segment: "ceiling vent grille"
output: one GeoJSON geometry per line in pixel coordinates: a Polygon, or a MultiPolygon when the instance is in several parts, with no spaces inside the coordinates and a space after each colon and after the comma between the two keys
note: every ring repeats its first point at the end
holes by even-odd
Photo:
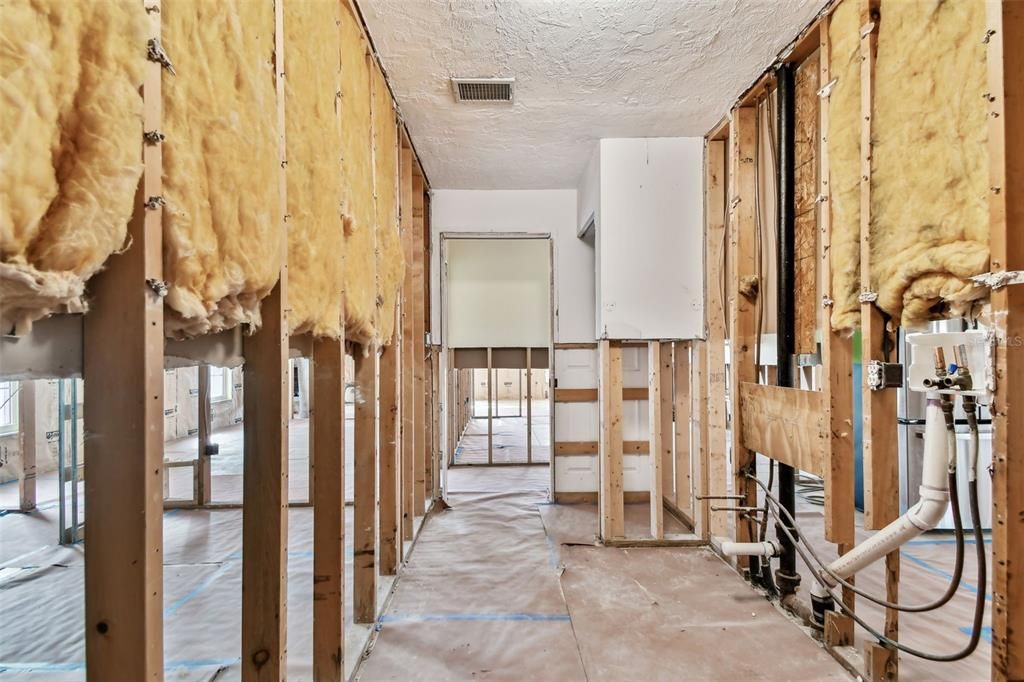
{"type": "Polygon", "coordinates": [[[452,78],[452,88],[456,102],[494,102],[509,103],[513,102],[513,92],[514,78],[452,78]]]}

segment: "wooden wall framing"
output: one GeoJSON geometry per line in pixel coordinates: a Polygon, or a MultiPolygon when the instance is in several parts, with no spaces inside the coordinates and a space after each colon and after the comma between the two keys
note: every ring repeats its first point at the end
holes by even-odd
{"type": "MultiPolygon", "coordinates": [[[[406,444],[417,444],[425,468],[437,451],[437,384],[424,374],[424,341],[428,323],[426,239],[429,235],[429,185],[404,129],[400,158],[403,251],[410,276],[405,280],[395,341],[379,351],[382,372],[377,370],[378,349],[347,349],[357,357],[364,394],[374,386],[357,419],[355,599],[348,606],[345,595],[345,340],[288,336],[288,260],[285,252],[278,283],[261,305],[262,327],[247,337],[240,329],[176,345],[164,339],[164,304],[158,283],[163,281],[162,203],[147,200],[162,195],[163,157],[159,141],[142,145],[143,172],[128,230],[131,244],[88,283],[90,311],[80,318],[81,337],[60,340],[77,355],[76,367],[68,370],[66,354],[39,360],[61,377],[80,370],[89,389],[85,396],[85,500],[90,510],[85,579],[86,678],[156,680],[164,678],[163,585],[164,369],[189,363],[199,365],[200,422],[193,505],[217,514],[222,505],[210,505],[210,464],[209,365],[223,366],[225,356],[243,364],[245,409],[242,520],[241,670],[245,680],[281,680],[286,674],[288,487],[288,432],[291,409],[288,359],[296,354],[311,357],[310,478],[313,521],[313,610],[292,616],[313,619],[313,673],[317,680],[342,680],[345,672],[345,610],[351,608],[359,620],[373,622],[381,612],[374,586],[378,576],[402,570],[402,539],[413,539],[415,518],[428,512],[437,491],[436,465],[429,472],[434,487],[421,486],[416,510],[411,495],[415,478],[406,444]],[[376,413],[378,391],[382,421],[365,417],[376,413]],[[372,521],[381,507],[380,527],[372,521]]],[[[281,203],[286,206],[285,78],[282,1],[275,2],[275,63],[281,203]]],[[[160,131],[162,64],[147,60],[143,74],[143,126],[146,131],[160,131]]],[[[147,40],[161,36],[160,0],[146,0],[147,40]]],[[[33,334],[76,328],[76,324],[39,325],[33,334]]],[[[21,499],[33,502],[29,476],[21,499]]],[[[429,470],[419,470],[421,484],[429,470]]],[[[40,379],[48,370],[34,370],[40,379]]]]}
{"type": "MultiPolygon", "coordinates": [[[[706,136],[705,162],[707,338],[698,348],[703,378],[696,384],[702,422],[697,426],[699,470],[708,473],[707,482],[698,482],[713,501],[724,495],[724,391],[716,379],[726,365],[721,349],[728,338],[733,351],[730,374],[734,407],[737,390],[762,413],[781,394],[754,383],[742,384],[748,336],[744,328],[743,291],[750,291],[751,280],[743,264],[744,204],[753,198],[742,186],[746,113],[774,83],[770,70],[740,97],[732,112],[706,136]],[[722,215],[729,214],[728,255],[721,254],[722,215]],[[728,207],[723,211],[723,176],[728,166],[728,207]],[[731,318],[727,321],[721,315],[723,295],[730,303],[731,318]],[[723,156],[728,139],[729,160],[723,156]]],[[[819,86],[817,121],[804,120],[797,144],[816,138],[817,272],[825,314],[814,313],[820,332],[820,394],[810,404],[806,390],[784,398],[794,410],[802,403],[817,426],[798,438],[814,436],[813,461],[799,466],[822,473],[825,483],[825,535],[842,554],[854,547],[853,422],[853,341],[831,330],[828,320],[833,268],[830,245],[832,213],[828,147],[829,85],[832,81],[829,30],[834,1],[786,50],[779,60],[794,64],[819,86]]],[[[1016,351],[1024,334],[1024,288],[1012,285],[992,290],[992,316],[996,329],[996,394],[993,403],[993,632],[992,679],[1024,679],[1024,581],[1019,579],[1024,560],[1024,476],[1009,450],[1024,420],[1014,417],[1013,389],[1024,380],[1024,362],[1016,351]]],[[[988,49],[990,194],[992,273],[1024,271],[1024,202],[1014,189],[1024,186],[1024,101],[1020,79],[1007,76],[1024,70],[1024,4],[1010,0],[990,0],[985,41],[988,49]]],[[[884,19],[884,0],[846,0],[859,4],[861,23],[861,149],[862,293],[863,362],[888,361],[886,321],[870,299],[868,237],[870,214],[874,66],[878,29],[884,19]]],[[[895,390],[870,391],[866,385],[860,388],[864,407],[865,528],[878,529],[899,515],[895,390]]],[[[740,442],[786,461],[794,433],[781,449],[766,430],[744,429],[745,420],[759,418],[743,407],[733,413],[733,435],[740,434],[740,442]]],[[[900,671],[895,650],[869,642],[859,663],[871,679],[895,679],[900,671]]],[[[706,536],[725,535],[743,540],[743,526],[730,528],[704,501],[695,508],[706,536]]],[[[828,617],[825,640],[830,648],[843,648],[853,644],[853,622],[835,612],[828,617]]],[[[886,596],[896,602],[899,594],[899,552],[886,557],[886,596]]],[[[810,352],[810,307],[798,309],[798,354],[810,352]]],[[[883,632],[895,640],[899,633],[897,611],[887,610],[883,632]]],[[[811,273],[798,271],[798,289],[810,291],[811,273]]],[[[843,602],[854,609],[854,593],[844,589],[843,602]]],[[[740,499],[746,495],[740,480],[734,480],[740,499]]],[[[810,168],[803,168],[803,177],[811,188],[810,168]]],[[[807,164],[806,143],[798,157],[807,164]]],[[[814,106],[805,93],[804,111],[814,106]]],[[[733,460],[742,466],[744,450],[733,460]]]]}

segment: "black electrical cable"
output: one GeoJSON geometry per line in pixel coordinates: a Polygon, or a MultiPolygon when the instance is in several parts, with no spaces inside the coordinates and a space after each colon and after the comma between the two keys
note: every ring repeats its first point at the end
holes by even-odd
{"type": "MultiPolygon", "coordinates": [[[[886,608],[904,612],[924,612],[937,609],[946,604],[957,591],[961,582],[964,559],[965,545],[955,473],[950,473],[948,477],[951,507],[954,514],[954,529],[956,541],[956,554],[953,574],[945,592],[937,599],[930,603],[917,605],[903,605],[891,602],[866,592],[834,573],[808,544],[808,548],[817,564],[840,586],[848,589],[870,601],[886,608]]],[[[785,509],[776,497],[771,498],[785,513],[785,509]]],[[[789,516],[791,524],[795,525],[796,521],[789,516]]]]}
{"type": "MultiPolygon", "coordinates": [[[[976,480],[969,483],[969,495],[979,574],[976,597],[976,602],[971,637],[967,645],[959,651],[949,655],[938,655],[921,651],[900,643],[887,637],[869,625],[850,608],[829,587],[825,588],[842,611],[881,643],[917,657],[938,662],[953,662],[967,657],[975,650],[980,640],[984,610],[986,590],[986,573],[987,569],[983,534],[981,529],[976,480]]],[[[804,550],[805,545],[791,534],[787,527],[781,524],[776,526],[789,536],[797,552],[819,584],[826,586],[827,582],[812,564],[804,550]]],[[[782,508],[773,499],[773,507],[777,509],[782,508]]]]}

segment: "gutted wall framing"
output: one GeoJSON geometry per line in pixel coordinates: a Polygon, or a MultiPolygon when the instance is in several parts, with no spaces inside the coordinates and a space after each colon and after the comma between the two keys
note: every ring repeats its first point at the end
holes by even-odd
{"type": "MultiPolygon", "coordinates": [[[[164,671],[161,549],[165,367],[243,365],[245,410],[241,662],[246,679],[283,679],[287,670],[284,630],[289,616],[286,597],[288,423],[291,411],[288,355],[311,356],[314,407],[310,427],[314,537],[313,663],[316,679],[343,680],[359,658],[350,646],[347,671],[343,611],[357,606],[364,620],[377,618],[381,605],[365,592],[366,576],[393,573],[423,520],[437,489],[422,488],[416,510],[401,492],[425,474],[406,470],[398,443],[413,441],[437,451],[436,439],[425,436],[428,419],[406,421],[403,378],[414,376],[415,355],[402,353],[404,325],[392,325],[399,299],[424,299],[425,210],[429,185],[399,118],[356,8],[346,3],[225,3],[201,7],[182,0],[122,0],[90,6],[82,26],[117,76],[79,101],[121,102],[125,122],[112,117],[87,134],[105,142],[91,151],[81,145],[63,160],[112,190],[94,218],[49,215],[64,224],[25,236],[23,251],[3,253],[3,300],[6,328],[22,335],[0,339],[0,365],[20,378],[84,376],[86,383],[85,497],[90,507],[85,595],[86,671],[90,678],[161,679],[164,671]],[[381,553],[361,556],[356,605],[344,605],[344,356],[359,357],[363,383],[379,386],[392,421],[361,420],[358,509],[394,508],[394,518],[381,517],[381,553]],[[357,142],[370,163],[346,168],[338,97],[345,90],[342,25],[347,14],[367,80],[364,100],[368,125],[357,142]],[[371,271],[356,281],[343,261],[351,240],[345,197],[362,206],[363,232],[372,236],[371,271]],[[43,268],[35,283],[58,279],[64,288],[59,299],[13,299],[8,274],[43,268]],[[23,258],[38,236],[60,252],[75,250],[88,257],[72,269],[23,258]],[[217,138],[202,173],[188,165],[190,144],[208,134],[217,138]],[[345,326],[350,290],[369,289],[369,314],[345,326]],[[207,44],[194,22],[216,25],[230,17],[217,41],[207,44]],[[316,50],[300,50],[288,32],[317,31],[316,50]],[[248,112],[231,134],[214,135],[231,119],[217,108],[248,112]],[[83,290],[91,308],[83,317],[61,315],[31,327],[42,313],[83,311],[83,290]],[[420,286],[410,293],[403,268],[418,259],[420,286]],[[235,88],[203,89],[227,68],[235,88]],[[361,475],[379,464],[386,470],[376,486],[361,475]],[[77,235],[70,225],[90,225],[97,234],[77,235]],[[400,183],[400,173],[418,188],[418,198],[400,183]],[[230,50],[252,57],[252,61],[224,59],[230,50]],[[209,99],[210,118],[193,115],[209,99]],[[419,217],[419,231],[398,216],[419,217]],[[185,345],[165,338],[196,335],[185,345]],[[375,371],[380,344],[385,372],[375,371]],[[116,183],[101,170],[115,165],[116,183]],[[97,246],[85,255],[80,238],[97,246]]],[[[38,201],[77,210],[72,177],[36,197],[38,201]]],[[[436,381],[422,382],[413,404],[438,406],[436,381]]],[[[200,466],[195,506],[208,507],[209,470],[200,466]]],[[[100,65],[71,55],[85,43],[39,62],[100,65]]],[[[68,102],[48,113],[47,126],[67,126],[68,102]]],[[[423,331],[428,306],[401,309],[423,331]]],[[[208,413],[199,420],[200,441],[207,437],[213,417],[208,413]]],[[[62,12],[71,6],[59,3],[24,10],[62,12]]],[[[200,368],[199,393],[210,390],[200,368]]],[[[361,99],[351,84],[346,101],[361,99]]],[[[60,87],[82,85],[73,78],[60,87]]],[[[82,82],[99,82],[83,72],[82,82]]]]}
{"type": "MultiPolygon", "coordinates": [[[[895,390],[853,392],[854,350],[849,330],[861,327],[862,361],[891,360],[892,322],[913,325],[934,317],[964,314],[996,325],[996,363],[1000,368],[994,404],[1003,408],[994,418],[993,632],[992,679],[1013,679],[1024,673],[1013,642],[1024,626],[1014,615],[1024,611],[1012,577],[1024,542],[1024,525],[1014,522],[1013,499],[1021,499],[1021,475],[1008,455],[1014,356],[1003,339],[1022,312],[1014,302],[1014,286],[985,290],[969,280],[972,275],[1014,269],[1012,230],[1024,229],[1010,187],[1020,166],[1020,141],[1010,132],[1021,117],[1007,70],[1024,68],[1018,35],[1024,27],[1024,12],[1016,2],[901,3],[894,0],[849,0],[831,3],[778,60],[797,67],[797,290],[804,299],[822,303],[821,311],[797,308],[798,353],[808,361],[819,351],[818,368],[810,370],[817,392],[738,383],[741,401],[732,400],[734,445],[751,449],[823,476],[825,485],[824,534],[841,555],[854,546],[853,401],[862,397],[865,471],[865,529],[879,528],[899,514],[895,390]],[[941,211],[923,184],[932,171],[959,179],[948,187],[954,205],[926,236],[896,215],[920,200],[941,211]],[[756,429],[756,421],[772,414],[795,414],[807,410],[800,429],[790,429],[779,443],[770,427],[756,429]],[[945,85],[967,81],[985,97],[936,96],[945,85]],[[918,253],[929,262],[928,273],[911,274],[918,253]],[[899,223],[908,233],[894,240],[885,236],[899,223]],[[915,68],[901,54],[908,49],[921,61],[915,68]],[[816,99],[808,97],[809,83],[817,83],[816,99]],[[903,259],[898,272],[886,269],[903,259]],[[812,193],[815,211],[806,210],[812,193]]],[[[707,340],[699,347],[706,368],[696,388],[707,404],[699,454],[710,496],[725,494],[724,421],[715,417],[726,405],[718,377],[727,367],[733,384],[751,362],[741,350],[749,346],[740,315],[724,320],[720,298],[742,304],[743,295],[766,290],[763,282],[742,266],[743,208],[759,199],[735,172],[751,159],[741,151],[746,111],[775,86],[771,70],[738,99],[736,109],[705,138],[706,254],[708,271],[707,340]],[[727,214],[729,237],[719,237],[727,214]],[[723,257],[719,244],[730,247],[723,257]]],[[[867,643],[862,654],[852,650],[854,625],[849,617],[830,613],[824,641],[846,664],[873,679],[895,679],[900,668],[896,651],[877,643],[867,643]]],[[[744,537],[739,511],[726,520],[703,505],[698,507],[711,536],[744,537]]],[[[886,599],[899,598],[900,571],[898,551],[885,559],[886,599]]],[[[892,638],[899,636],[897,611],[886,609],[882,631],[892,638]]],[[[742,479],[734,479],[740,498],[750,493],[742,479]]],[[[844,589],[843,603],[854,608],[853,593],[844,589]]]]}

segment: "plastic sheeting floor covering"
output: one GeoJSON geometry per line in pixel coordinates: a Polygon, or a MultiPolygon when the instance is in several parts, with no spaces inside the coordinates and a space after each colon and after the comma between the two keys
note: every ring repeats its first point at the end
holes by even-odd
{"type": "MultiPolygon", "coordinates": [[[[493,463],[507,463],[524,464],[528,463],[526,443],[527,439],[526,409],[525,402],[521,408],[518,400],[495,401],[492,429],[493,435],[493,463]]],[[[456,448],[454,460],[454,465],[469,464],[488,464],[487,439],[487,401],[476,401],[476,417],[471,419],[456,448]]],[[[532,415],[532,463],[544,463],[550,462],[550,421],[548,400],[534,400],[532,415]]]]}
{"type": "MultiPolygon", "coordinates": [[[[241,510],[171,510],[164,513],[164,628],[165,680],[240,680],[241,584],[241,510]]],[[[0,622],[8,626],[0,642],[0,680],[84,681],[84,545],[57,546],[56,511],[48,500],[32,515],[8,515],[0,519],[0,544],[7,545],[16,534],[24,552],[0,564],[0,622]],[[10,521],[32,521],[34,533],[14,529],[10,521]],[[26,535],[34,535],[36,546],[27,545],[26,535]]],[[[287,620],[288,680],[312,680],[312,509],[295,507],[289,511],[287,620]]],[[[350,609],[346,626],[346,669],[351,674],[374,626],[352,624],[350,609]]],[[[346,603],[352,604],[352,509],[346,511],[346,603]]],[[[378,600],[385,600],[395,579],[382,576],[378,582],[378,600]]]]}
{"type": "Polygon", "coordinates": [[[450,509],[429,518],[386,612],[372,653],[357,673],[359,680],[669,680],[692,679],[849,679],[841,666],[766,601],[748,588],[729,568],[707,550],[670,548],[624,549],[559,545],[550,538],[587,538],[594,515],[547,514],[547,467],[506,469],[483,467],[450,471],[450,509]]]}
{"type": "MultiPolygon", "coordinates": [[[[597,519],[594,505],[554,505],[547,503],[548,467],[466,467],[449,470],[450,510],[430,516],[415,544],[381,623],[373,651],[358,673],[362,680],[405,680],[534,679],[539,680],[716,679],[823,679],[847,677],[832,659],[710,552],[696,548],[593,548],[597,519]]],[[[30,514],[8,513],[0,516],[0,623],[19,623],[0,639],[0,680],[82,680],[82,546],[57,546],[57,493],[51,477],[40,478],[39,510],[30,514]]],[[[210,680],[237,679],[240,620],[240,510],[183,511],[165,513],[165,647],[168,680],[210,680]]],[[[310,680],[311,509],[291,509],[289,533],[289,679],[310,680]]],[[[977,582],[969,545],[962,588],[950,605],[936,614],[902,614],[900,631],[906,643],[941,652],[966,642],[977,582]]],[[[953,565],[952,537],[947,533],[930,533],[903,548],[901,601],[921,603],[943,590],[953,565]]],[[[901,680],[988,679],[990,630],[978,651],[964,662],[938,665],[901,655],[901,680]]],[[[812,543],[827,556],[830,546],[822,539],[820,511],[800,500],[801,524],[812,543]]],[[[348,625],[347,670],[352,671],[371,628],[348,625]]],[[[858,576],[858,584],[876,594],[883,593],[882,569],[875,565],[858,576]]],[[[0,484],[0,507],[16,505],[17,484],[0,484]]],[[[858,612],[880,626],[881,611],[858,598],[858,612]]],[[[627,505],[642,525],[645,505],[627,505]]],[[[382,598],[391,581],[381,584],[382,598]]],[[[868,535],[858,527],[858,541],[868,535]]],[[[865,638],[858,630],[858,650],[865,638]]]]}

